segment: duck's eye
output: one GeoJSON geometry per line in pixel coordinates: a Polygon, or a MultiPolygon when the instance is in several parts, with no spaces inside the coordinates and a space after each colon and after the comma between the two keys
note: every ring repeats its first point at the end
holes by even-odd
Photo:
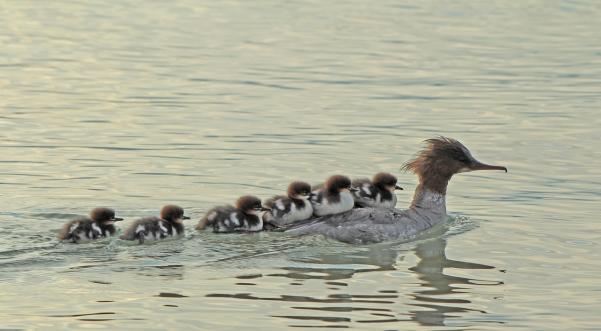
{"type": "Polygon", "coordinates": [[[469,163],[469,161],[468,157],[463,153],[458,151],[452,156],[458,161],[464,163],[469,163]]]}

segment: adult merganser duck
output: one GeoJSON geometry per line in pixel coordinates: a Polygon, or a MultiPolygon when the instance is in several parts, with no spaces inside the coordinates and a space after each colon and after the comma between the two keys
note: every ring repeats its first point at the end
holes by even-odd
{"type": "Polygon", "coordinates": [[[395,193],[395,189],[403,190],[403,188],[397,185],[397,179],[393,174],[382,172],[375,175],[372,180],[365,178],[352,180],[352,186],[358,190],[352,193],[355,201],[355,206],[360,207],[366,207],[390,209],[395,207],[397,200],[395,193]]]}
{"type": "Polygon", "coordinates": [[[114,234],[116,230],[113,224],[118,221],[124,220],[121,218],[116,218],[114,210],[109,208],[100,207],[92,210],[89,217],[79,217],[65,224],[58,235],[58,240],[69,240],[74,243],[88,241],[110,236],[114,234]]]}
{"type": "Polygon", "coordinates": [[[426,147],[412,160],[404,164],[403,169],[413,171],[419,178],[419,184],[415,191],[414,197],[410,207],[406,210],[392,209],[357,208],[341,214],[325,216],[293,224],[286,232],[292,235],[299,235],[320,234],[346,243],[372,243],[401,238],[409,238],[437,224],[444,222],[447,218],[445,197],[448,182],[454,174],[478,170],[508,170],[504,167],[484,164],[476,160],[465,146],[455,139],[440,137],[426,140],[426,147]]]}
{"type": "Polygon", "coordinates": [[[184,234],[183,220],[190,218],[184,215],[184,209],[176,205],[165,205],[160,212],[160,217],[146,217],[137,220],[128,227],[120,238],[124,240],[138,240],[139,244],[143,244],[145,240],[159,240],[174,236],[180,236],[184,234]]]}
{"type": "Polygon", "coordinates": [[[212,228],[214,232],[218,233],[235,232],[255,232],[263,230],[263,218],[261,213],[270,209],[262,207],[260,198],[252,196],[242,196],[237,201],[235,207],[230,205],[216,207],[208,211],[199,222],[196,227],[197,230],[203,230],[208,227],[212,228]]]}
{"type": "Polygon", "coordinates": [[[348,177],[340,175],[334,175],[329,177],[322,187],[312,193],[309,199],[313,207],[314,215],[319,216],[338,214],[352,209],[354,205],[354,199],[351,190],[356,190],[351,187],[351,181],[348,177]]]}
{"type": "Polygon", "coordinates": [[[264,215],[265,220],[276,226],[288,225],[294,222],[309,219],[313,214],[313,209],[312,205],[308,199],[311,193],[311,186],[307,183],[299,181],[294,181],[288,187],[287,196],[276,196],[267,200],[263,205],[272,210],[264,215]]]}

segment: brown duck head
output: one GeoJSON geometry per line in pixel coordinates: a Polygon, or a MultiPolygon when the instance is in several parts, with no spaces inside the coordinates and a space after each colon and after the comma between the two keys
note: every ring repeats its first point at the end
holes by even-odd
{"type": "Polygon", "coordinates": [[[429,139],[425,141],[426,145],[414,158],[403,165],[402,169],[408,171],[412,171],[419,177],[421,186],[445,195],[448,182],[454,174],[465,172],[480,170],[502,170],[507,172],[507,167],[485,164],[475,159],[467,148],[457,140],[445,137],[439,137],[437,138],[429,139]]]}

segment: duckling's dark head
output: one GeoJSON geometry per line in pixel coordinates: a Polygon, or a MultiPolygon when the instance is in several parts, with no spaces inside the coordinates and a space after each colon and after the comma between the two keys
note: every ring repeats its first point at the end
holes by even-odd
{"type": "Polygon", "coordinates": [[[448,182],[453,175],[457,173],[479,170],[503,170],[507,172],[506,168],[502,166],[487,165],[476,160],[465,146],[455,139],[444,137],[429,139],[425,141],[426,145],[417,155],[414,159],[404,164],[403,169],[411,171],[417,174],[421,182],[424,186],[443,194],[446,194],[446,187],[448,182]]]}
{"type": "Polygon", "coordinates": [[[347,177],[342,175],[334,175],[330,177],[329,177],[325,183],[324,188],[331,193],[337,193],[346,190],[351,190],[351,182],[350,178],[347,177]]]}
{"type": "Polygon", "coordinates": [[[189,219],[189,217],[185,216],[184,215],[184,211],[182,207],[175,205],[166,205],[161,209],[160,216],[161,218],[170,222],[180,223],[185,219],[189,219]]]}
{"type": "Polygon", "coordinates": [[[265,211],[270,209],[262,206],[260,199],[254,196],[249,195],[243,196],[239,198],[236,202],[236,208],[240,210],[245,214],[258,215],[261,211],[265,211]]]}
{"type": "Polygon", "coordinates": [[[109,208],[101,207],[97,207],[99,208],[94,208],[90,213],[90,217],[93,221],[97,222],[102,225],[111,225],[115,222],[123,220],[122,218],[116,218],[115,216],[115,212],[113,209],[109,208]]]}
{"type": "Polygon", "coordinates": [[[382,172],[375,174],[372,180],[373,184],[377,186],[381,189],[385,189],[390,191],[392,192],[396,189],[404,190],[403,189],[403,188],[399,186],[395,185],[397,184],[397,178],[393,175],[389,173],[383,172],[382,172]]]}
{"type": "Polygon", "coordinates": [[[296,181],[291,183],[288,187],[287,194],[290,198],[297,199],[301,199],[305,197],[308,197],[311,193],[311,187],[308,183],[300,181],[296,181]]]}

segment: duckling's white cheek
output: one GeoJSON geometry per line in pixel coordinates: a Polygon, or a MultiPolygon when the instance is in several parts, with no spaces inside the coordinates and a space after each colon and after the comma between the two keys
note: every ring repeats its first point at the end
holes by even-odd
{"type": "Polygon", "coordinates": [[[464,167],[460,169],[456,172],[459,173],[461,173],[473,171],[471,169],[467,167],[464,167]]]}

